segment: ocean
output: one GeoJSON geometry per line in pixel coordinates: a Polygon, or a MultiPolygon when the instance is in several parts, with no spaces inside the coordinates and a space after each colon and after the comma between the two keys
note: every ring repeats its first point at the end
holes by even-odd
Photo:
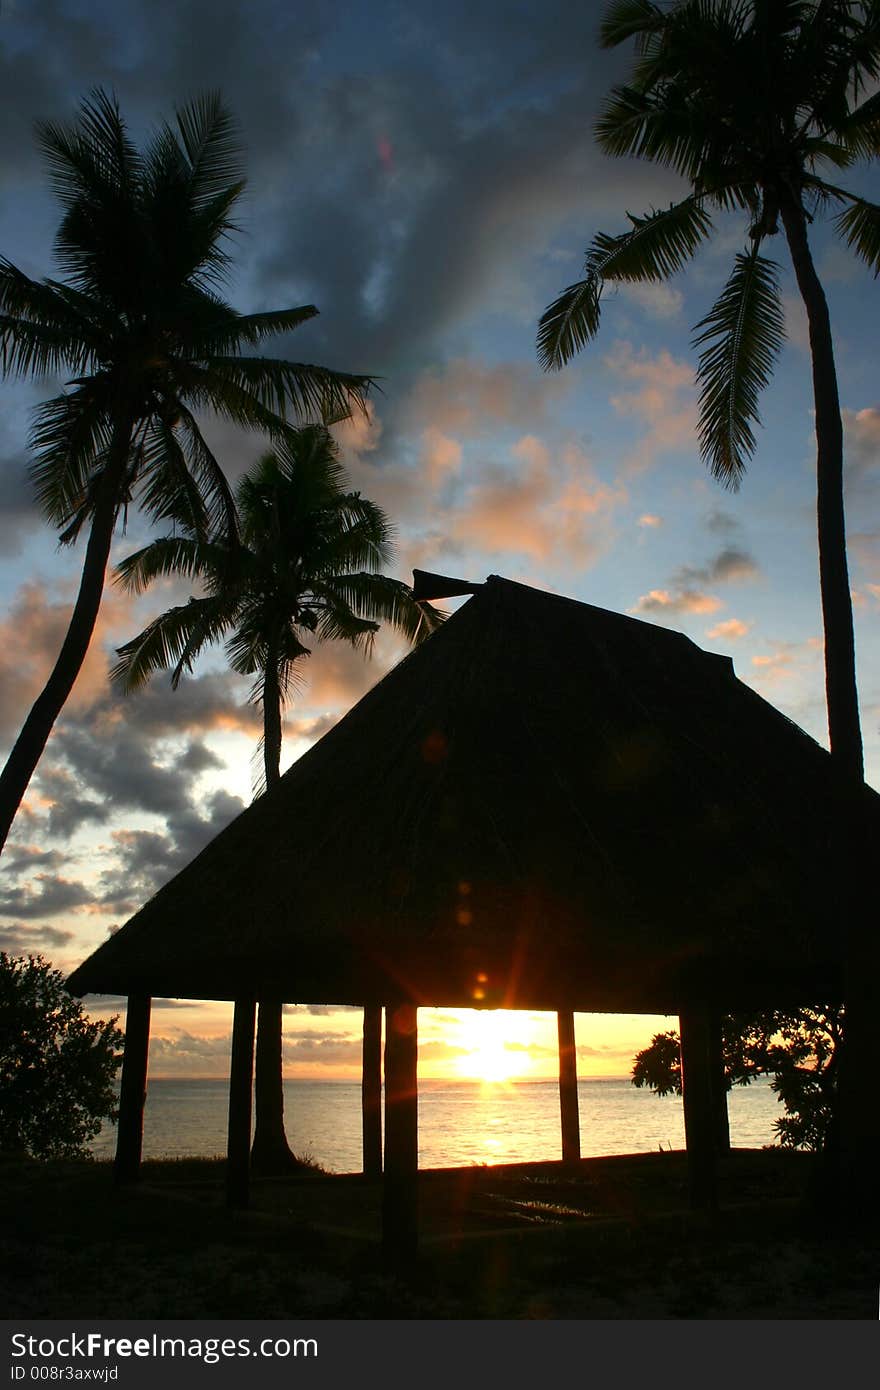
{"type": "MultiPolygon", "coordinates": [[[[524,1081],[503,1083],[420,1081],[419,1108],[419,1161],[421,1168],[548,1160],[560,1158],[559,1095],[556,1081],[524,1081]]],[[[582,1155],[593,1156],[684,1148],[683,1102],[676,1096],[662,1098],[634,1087],[628,1079],[590,1080],[578,1082],[582,1155]]],[[[293,1151],[336,1173],[362,1170],[360,1082],[289,1080],[285,1082],[285,1123],[293,1151]]],[[[144,1122],[144,1157],[216,1156],[225,1153],[228,1086],[226,1080],[150,1080],[144,1122]]],[[[765,1080],[735,1089],[729,1095],[731,1139],[735,1147],[758,1148],[774,1142],[773,1123],[783,1111],[765,1080]]],[[[105,1126],[92,1148],[97,1158],[111,1158],[115,1147],[115,1126],[105,1126]]]]}

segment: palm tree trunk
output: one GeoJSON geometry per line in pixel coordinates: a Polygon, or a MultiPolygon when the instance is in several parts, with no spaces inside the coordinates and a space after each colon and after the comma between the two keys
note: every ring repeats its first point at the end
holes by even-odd
{"type": "Polygon", "coordinates": [[[92,519],[78,594],[61,650],[47,682],[31,709],[0,776],[0,853],[5,845],[8,834],[55,723],[69,696],[86,656],[98,617],[119,501],[120,485],[124,472],[130,444],[131,422],[127,420],[115,428],[106,472],[99,488],[92,519]]]}
{"type": "Polygon", "coordinates": [[[853,615],[848,573],[844,512],[843,469],[843,434],[830,319],[826,298],[811,257],[804,211],[788,191],[780,196],[780,210],[799,288],[808,316],[814,396],[817,445],[817,513],[820,585],[824,628],[826,693],[830,745],[839,769],[849,786],[861,787],[864,774],[856,675],[853,615]]]}
{"type": "MultiPolygon", "coordinates": [[[[263,1174],[283,1174],[299,1163],[288,1144],[284,1127],[282,1044],[283,1002],[259,1000],[255,1073],[255,1129],[251,1158],[253,1168],[263,1174]]],[[[263,683],[264,759],[266,790],[270,790],[280,779],[281,727],[281,700],[275,652],[270,649],[263,683]]]]}
{"type": "Polygon", "coordinates": [[[837,805],[833,813],[840,916],[845,942],[844,989],[845,1015],[837,1114],[832,1125],[834,1140],[823,1153],[823,1173],[815,1189],[835,1217],[863,1222],[871,1212],[876,1222],[875,1166],[880,1144],[880,1110],[871,1104],[878,1001],[877,984],[880,953],[876,931],[865,920],[867,847],[864,823],[864,771],[857,690],[852,605],[847,567],[843,483],[843,434],[829,314],[825,296],[810,254],[805,213],[787,189],[780,199],[780,211],[809,325],[817,439],[817,502],[820,576],[824,629],[829,735],[835,769],[837,805]]]}

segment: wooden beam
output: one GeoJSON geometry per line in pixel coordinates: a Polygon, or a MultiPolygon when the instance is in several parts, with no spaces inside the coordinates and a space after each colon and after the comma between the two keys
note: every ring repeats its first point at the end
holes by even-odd
{"type": "Polygon", "coordinates": [[[564,1162],[579,1160],[581,1155],[580,1142],[578,1087],[574,1016],[572,1011],[559,1011],[557,1015],[558,1029],[560,1116],[561,1120],[562,1158],[564,1162]]]}
{"type": "Polygon", "coordinates": [[[375,1179],[381,1177],[382,1169],[381,1071],[382,1065],[381,1043],[382,1025],[382,1007],[377,1005],[365,1005],[363,1019],[362,1102],[363,1171],[367,1178],[375,1179]]]}
{"type": "Polygon", "coordinates": [[[115,1180],[120,1183],[136,1181],[140,1175],[143,1134],[143,1119],[146,1094],[151,1008],[150,995],[129,995],[127,1006],[114,1174],[115,1180]]]}
{"type": "Polygon", "coordinates": [[[717,1147],[717,1122],[712,1082],[710,1013],[704,1005],[696,1004],[690,1006],[680,1014],[682,1084],[691,1205],[700,1209],[711,1209],[717,1207],[716,1163],[717,1147]]]}
{"type": "Polygon", "coordinates": [[[386,1007],[385,1048],[385,1159],[383,1184],[382,1233],[383,1253],[393,1267],[407,1263],[416,1256],[418,1244],[418,1166],[417,1009],[414,1004],[405,1003],[386,1007]]]}
{"type": "Polygon", "coordinates": [[[227,1206],[231,1208],[246,1208],[249,1200],[249,1189],[256,1002],[253,998],[235,1000],[233,1021],[228,1120],[226,1195],[227,1206]]]}

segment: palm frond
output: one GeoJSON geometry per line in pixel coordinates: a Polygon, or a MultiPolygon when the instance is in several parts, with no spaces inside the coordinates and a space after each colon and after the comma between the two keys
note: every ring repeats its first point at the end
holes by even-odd
{"type": "Polygon", "coordinates": [[[193,353],[199,357],[205,354],[224,354],[241,346],[257,346],[268,337],[291,332],[319,314],[316,307],[308,305],[289,309],[244,315],[232,314],[223,306],[226,311],[222,318],[218,315],[216,325],[207,324],[204,333],[193,340],[193,353]]]}
{"type": "Polygon", "coordinates": [[[117,195],[130,189],[140,174],[142,163],[139,153],[128,137],[115,95],[96,88],[81,102],[77,124],[69,125],[54,121],[39,121],[36,126],[37,140],[48,166],[52,185],[63,206],[69,210],[84,199],[94,206],[102,196],[117,195]]]}
{"type": "Polygon", "coordinates": [[[602,279],[628,281],[662,281],[681,269],[694,255],[701,244],[712,232],[712,222],[700,199],[692,195],[666,209],[655,210],[641,217],[627,213],[633,230],[616,236],[598,233],[587,255],[587,268],[602,279]]]}
{"type": "Polygon", "coordinates": [[[235,543],[238,533],[238,518],[234,496],[222,467],[205,440],[195,418],[178,398],[171,407],[177,412],[177,431],[182,438],[181,458],[183,465],[198,489],[207,517],[208,528],[215,534],[222,534],[229,545],[235,543]]]}
{"type": "Polygon", "coordinates": [[[697,377],[701,387],[698,430],[702,455],[715,477],[735,489],[756,445],[752,425],[761,423],[757,405],[760,392],[766,385],[785,336],[776,265],[760,255],[757,242],[750,252],[738,254],[730,277],[710,313],[697,324],[693,345],[701,348],[697,377]]]}
{"type": "Polygon", "coordinates": [[[602,285],[605,280],[660,282],[676,272],[691,258],[713,229],[711,219],[698,197],[692,195],[666,209],[657,210],[641,217],[629,214],[632,230],[616,236],[598,233],[587,251],[584,280],[570,287],[546,310],[539,323],[537,344],[539,361],[545,370],[560,368],[598,332],[602,285]]]}
{"type": "Polygon", "coordinates": [[[177,576],[192,579],[205,573],[217,558],[213,547],[190,537],[167,537],[157,539],[127,557],[116,566],[114,576],[117,583],[129,593],[136,595],[143,593],[156,579],[177,576]]]}
{"type": "Polygon", "coordinates": [[[592,276],[571,285],[544,311],[539,322],[536,344],[539,363],[544,370],[559,370],[598,333],[600,316],[601,281],[592,276]]]}
{"type": "Polygon", "coordinates": [[[321,641],[342,640],[368,657],[371,653],[374,639],[380,625],[375,620],[360,618],[344,605],[336,604],[322,609],[318,616],[316,632],[321,641]]]}
{"type": "Polygon", "coordinates": [[[636,39],[639,53],[643,51],[650,36],[661,31],[666,21],[666,13],[650,0],[613,0],[607,5],[599,30],[599,45],[604,48],[615,47],[632,38],[636,39]]]}
{"type": "Polygon", "coordinates": [[[193,201],[197,207],[211,201],[234,184],[242,188],[244,180],[241,140],[237,122],[225,105],[218,91],[203,94],[176,112],[178,133],[189,162],[189,175],[193,201]]]}
{"type": "Polygon", "coordinates": [[[880,150],[880,93],[875,93],[857,107],[847,111],[846,116],[837,125],[834,132],[835,139],[846,149],[852,159],[868,159],[877,155],[880,150]]]}
{"type": "Polygon", "coordinates": [[[72,518],[79,513],[87,501],[91,481],[100,470],[112,437],[112,426],[100,390],[81,387],[41,403],[34,411],[30,442],[35,458],[29,470],[39,504],[44,514],[56,526],[68,526],[72,518]]]}
{"type": "Polygon", "coordinates": [[[143,687],[153,674],[173,667],[172,687],[176,688],[184,672],[191,669],[192,663],[203,648],[219,638],[229,626],[230,616],[226,602],[219,596],[208,596],[171,608],[151,622],[139,635],[118,649],[119,660],[110,671],[110,679],[127,693],[143,687]]]}
{"type": "Polygon", "coordinates": [[[328,585],[337,603],[341,603],[355,615],[368,616],[377,623],[386,622],[410,641],[421,640],[441,624],[445,616],[441,611],[427,604],[418,603],[413,599],[411,588],[402,581],[381,574],[361,572],[334,576],[328,585]]]}
{"type": "Polygon", "coordinates": [[[836,230],[843,236],[847,244],[873,271],[876,276],[880,271],[880,206],[848,194],[851,204],[833,218],[836,230]]]}
{"type": "Polygon", "coordinates": [[[206,536],[209,528],[208,515],[204,497],[188,466],[188,462],[174,429],[165,419],[153,414],[146,423],[143,440],[137,447],[133,461],[132,491],[141,510],[155,522],[168,521],[199,537],[206,536]]]}
{"type": "Polygon", "coordinates": [[[239,388],[247,392],[264,408],[282,419],[292,418],[299,421],[322,420],[326,413],[365,411],[367,396],[376,383],[374,378],[339,372],[314,365],[260,357],[242,357],[206,354],[203,359],[206,367],[216,380],[239,388]]]}

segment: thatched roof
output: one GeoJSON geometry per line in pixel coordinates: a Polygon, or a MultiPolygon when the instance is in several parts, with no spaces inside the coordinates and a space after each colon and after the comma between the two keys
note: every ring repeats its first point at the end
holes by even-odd
{"type": "MultiPolygon", "coordinates": [[[[730,660],[705,652],[680,633],[493,577],[436,633],[388,674],[264,796],[244,812],[72,975],[73,990],[226,999],[248,992],[305,1003],[375,1003],[406,996],[424,1004],[676,1012],[689,991],[708,992],[731,1008],[837,994],[841,944],[828,835],[833,820],[829,754],[736,678],[730,660]]],[[[876,816],[880,798],[866,791],[869,815],[876,816]]]]}

